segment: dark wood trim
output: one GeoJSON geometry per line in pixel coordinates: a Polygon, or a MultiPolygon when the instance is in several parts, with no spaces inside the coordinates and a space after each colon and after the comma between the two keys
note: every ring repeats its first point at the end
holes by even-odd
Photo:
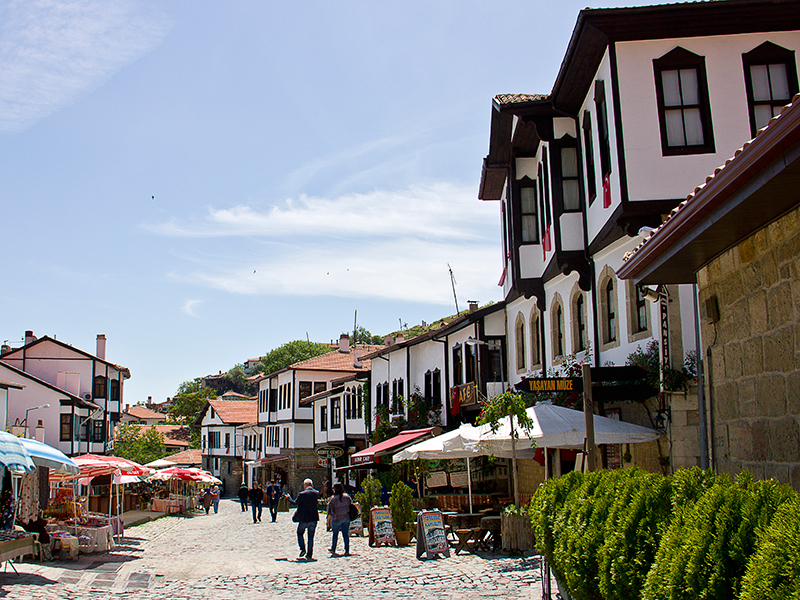
{"type": "Polygon", "coordinates": [[[751,134],[754,138],[758,129],[756,123],[754,110],[755,106],[751,73],[750,67],[757,65],[772,64],[784,64],[786,68],[787,81],[789,90],[789,99],[798,93],[798,82],[795,52],[780,46],[770,41],[766,41],[749,52],[743,54],[742,58],[749,116],[750,120],[751,134]]]}
{"type": "Polygon", "coordinates": [[[620,184],[621,200],[623,204],[627,203],[629,199],[626,162],[624,143],[624,138],[621,107],[617,57],[615,44],[611,44],[609,48],[611,72],[611,94],[614,105],[613,108],[615,124],[615,131],[620,184]]]}

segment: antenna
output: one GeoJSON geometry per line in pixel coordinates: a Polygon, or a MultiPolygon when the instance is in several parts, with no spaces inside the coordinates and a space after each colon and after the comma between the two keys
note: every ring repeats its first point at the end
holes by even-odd
{"type": "Polygon", "coordinates": [[[310,343],[310,340],[308,332],[306,332],[307,338],[307,342],[310,343]]]}
{"type": "Polygon", "coordinates": [[[355,309],[354,318],[353,339],[353,345],[355,346],[357,338],[357,309],[355,309]]]}
{"type": "Polygon", "coordinates": [[[454,298],[456,311],[456,315],[460,314],[459,313],[456,291],[456,281],[454,276],[453,271],[449,263],[447,263],[450,275],[454,298]]]}

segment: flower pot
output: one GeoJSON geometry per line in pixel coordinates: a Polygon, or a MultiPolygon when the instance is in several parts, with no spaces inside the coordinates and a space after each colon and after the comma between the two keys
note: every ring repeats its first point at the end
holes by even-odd
{"type": "Polygon", "coordinates": [[[399,546],[405,546],[409,545],[411,538],[411,531],[398,531],[394,534],[396,535],[397,542],[399,546]]]}

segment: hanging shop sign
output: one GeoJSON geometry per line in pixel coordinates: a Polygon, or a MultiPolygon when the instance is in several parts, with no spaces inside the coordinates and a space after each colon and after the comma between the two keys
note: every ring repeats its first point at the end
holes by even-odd
{"type": "Polygon", "coordinates": [[[447,472],[443,471],[438,471],[436,472],[431,472],[426,479],[426,486],[429,488],[446,487],[448,484],[447,472]]]}
{"type": "Polygon", "coordinates": [[[320,459],[325,459],[338,458],[344,455],[344,449],[340,447],[332,446],[320,446],[315,448],[315,452],[320,459]]]}

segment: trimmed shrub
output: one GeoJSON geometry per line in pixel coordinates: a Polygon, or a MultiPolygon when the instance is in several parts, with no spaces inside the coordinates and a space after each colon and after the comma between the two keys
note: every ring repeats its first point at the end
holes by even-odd
{"type": "Polygon", "coordinates": [[[605,525],[605,542],[600,551],[599,587],[604,598],[608,600],[639,600],[646,576],[654,561],[663,532],[666,528],[670,513],[670,480],[660,475],[647,473],[637,470],[617,496],[605,525]]]}
{"type": "Polygon", "coordinates": [[[554,555],[555,537],[555,518],[561,512],[570,493],[582,484],[584,476],[578,472],[571,472],[561,477],[549,480],[540,486],[531,501],[528,508],[537,549],[546,559],[550,565],[560,575],[559,562],[554,555]]]}
{"type": "Polygon", "coordinates": [[[782,504],[775,513],[771,523],[764,531],[755,553],[749,562],[742,583],[740,600],[758,600],[769,597],[787,600],[800,600],[800,497],[795,496],[782,504]]]}

